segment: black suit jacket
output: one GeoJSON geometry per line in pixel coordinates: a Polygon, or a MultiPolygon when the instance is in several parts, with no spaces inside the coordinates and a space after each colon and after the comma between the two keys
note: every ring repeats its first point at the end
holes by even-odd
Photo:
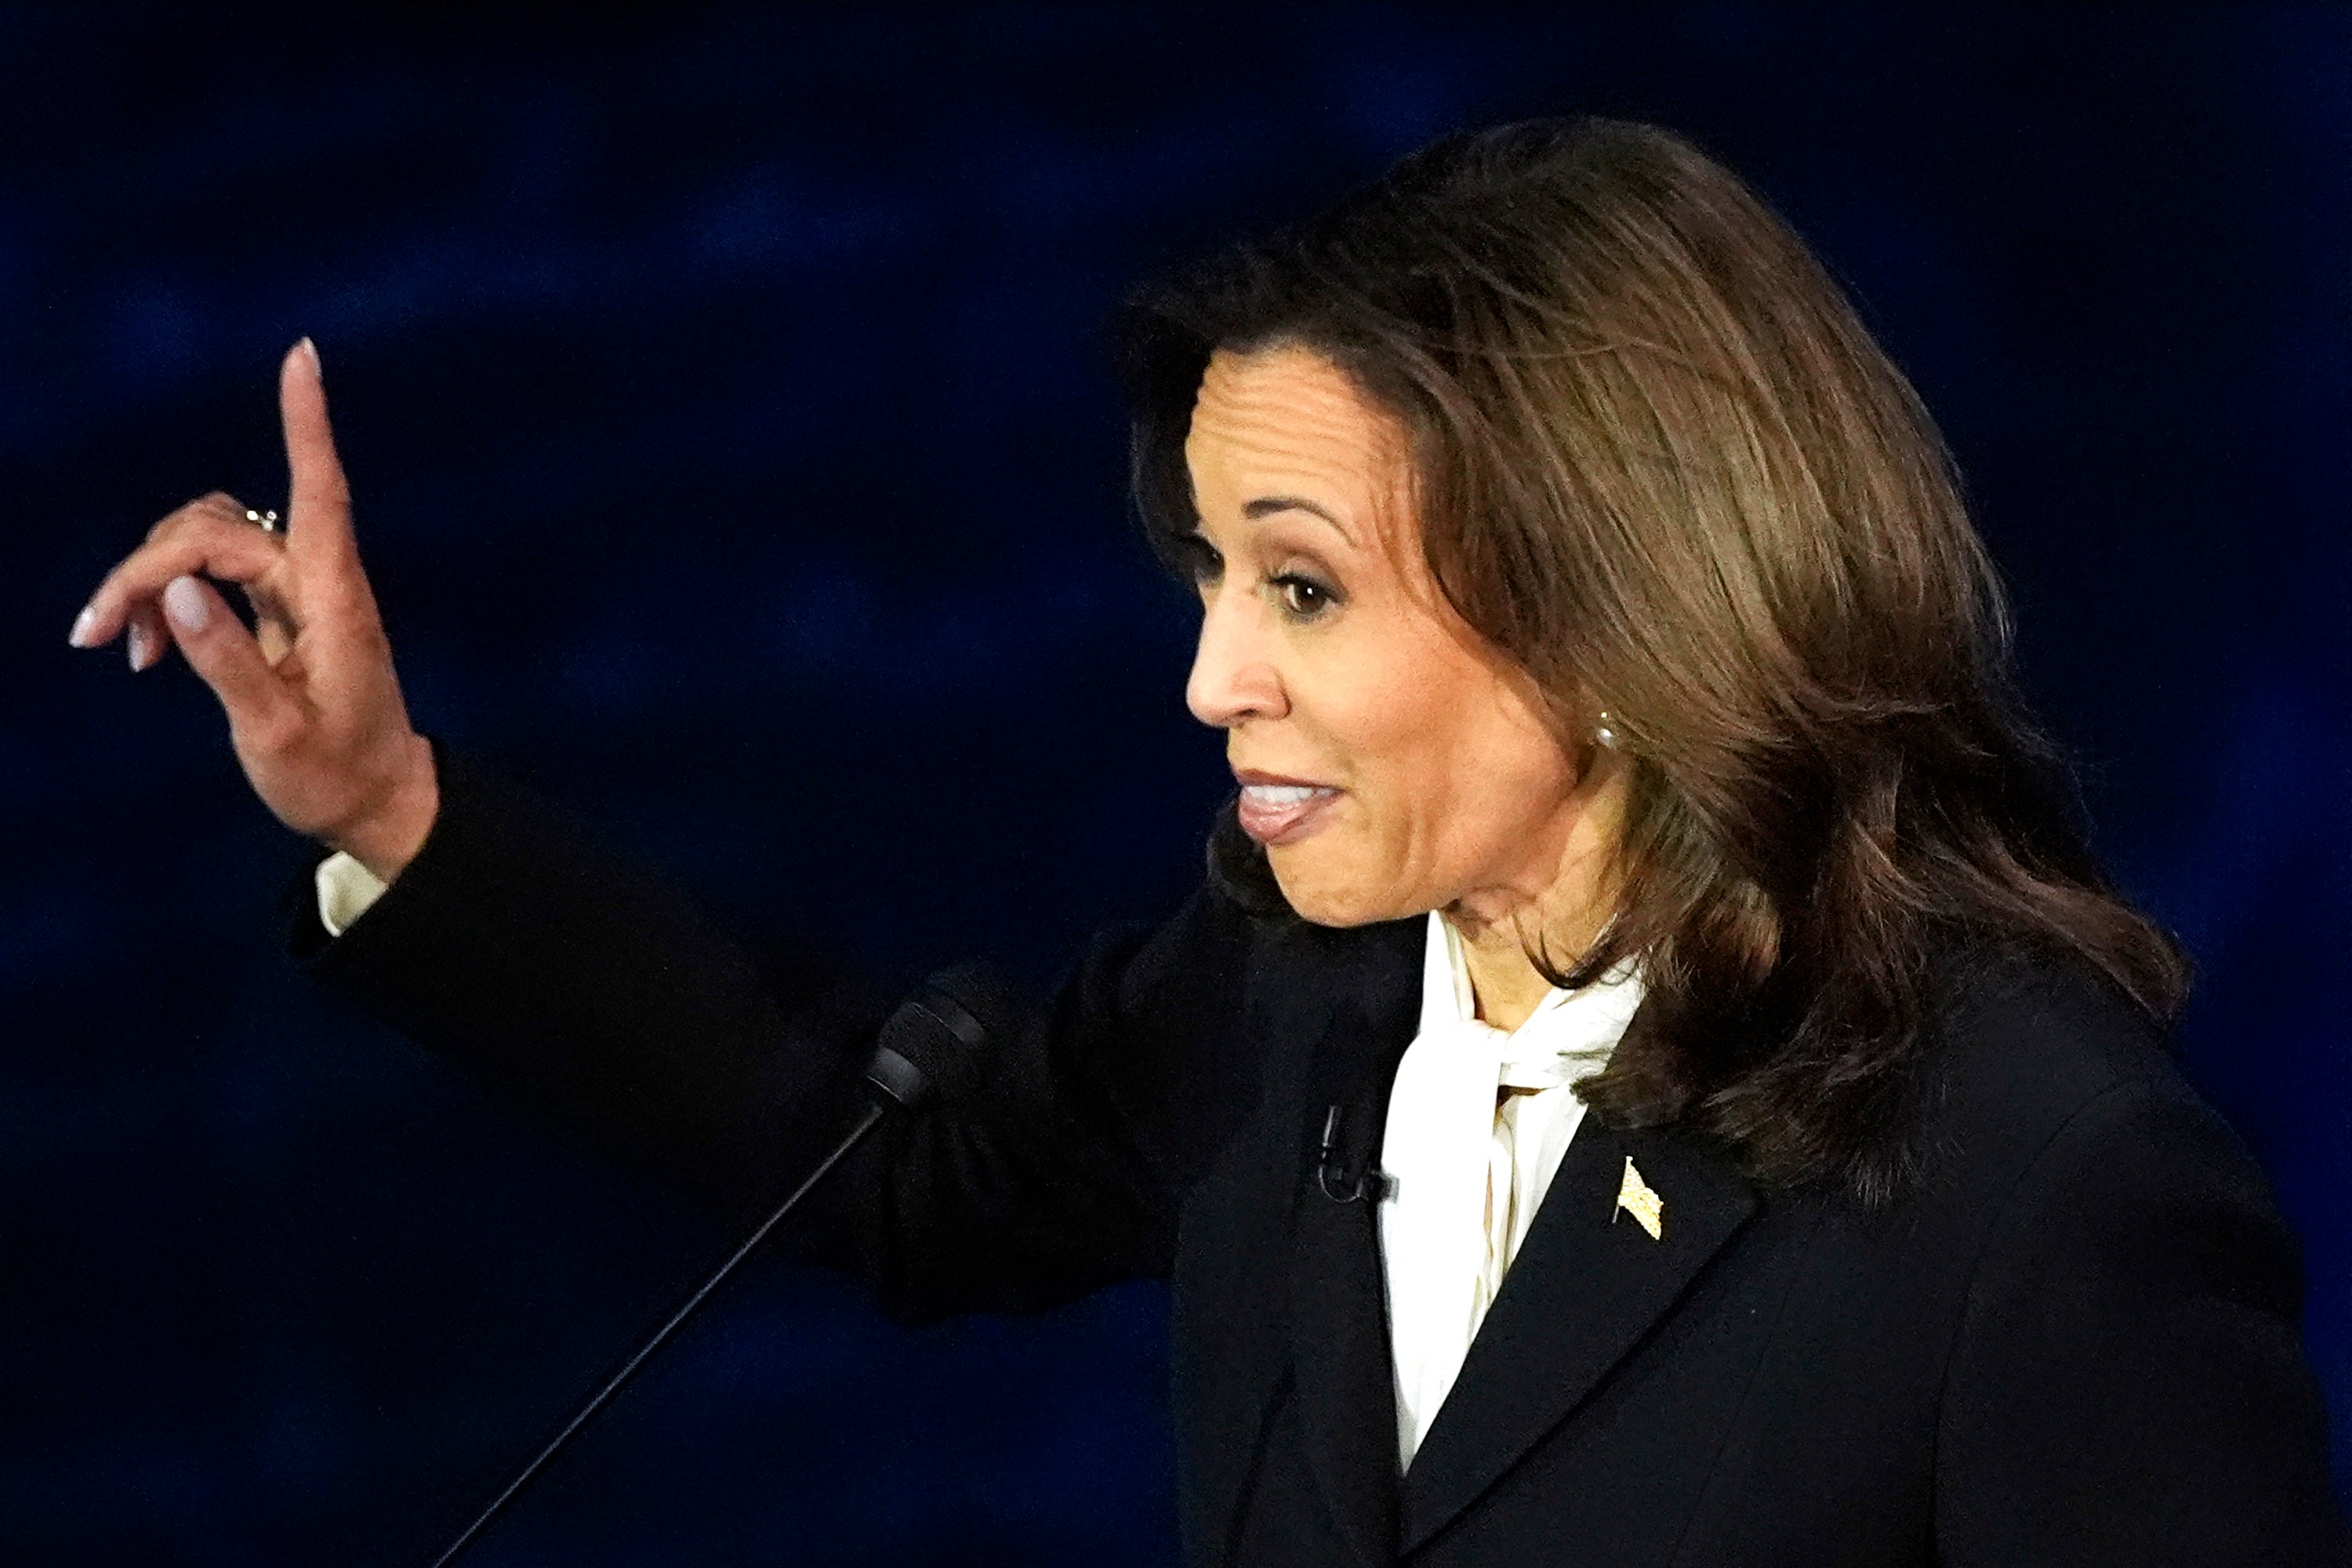
{"type": "MultiPolygon", "coordinates": [[[[1941,983],[1927,1182],[1887,1212],[1862,1214],[1832,1190],[1762,1191],[1675,1128],[1622,1131],[1585,1119],[1444,1406],[1402,1479],[1373,1206],[1328,1197],[1313,1171],[1328,1107],[1342,1107],[1343,1163],[1368,1161],[1417,1011],[1422,921],[1339,931],[1255,920],[1207,886],[1161,927],[1105,933],[1001,1050],[982,1089],[868,1143],[801,1243],[856,1272],[900,1315],[1040,1308],[1124,1278],[1170,1277],[1184,1547],[1194,1564],[1801,1565],[2315,1564],[2347,1560],[2326,1467],[2322,1407],[2299,1342],[2300,1265],[2254,1163],[2175,1072],[2159,1033],[2086,968],[1987,947],[1952,954],[1941,983]],[[1662,1239],[1614,1214],[1626,1158],[1664,1200],[1662,1239]]],[[[442,812],[421,854],[378,904],[331,942],[296,889],[295,943],[319,979],[498,1087],[583,1128],[621,1155],[740,1215],[805,1168],[852,1112],[858,1068],[891,1000],[803,957],[766,963],[562,814],[444,750],[442,812]]]]}

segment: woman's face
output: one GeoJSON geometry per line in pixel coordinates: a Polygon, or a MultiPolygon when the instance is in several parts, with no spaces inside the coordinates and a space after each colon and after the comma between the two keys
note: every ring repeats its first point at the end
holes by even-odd
{"type": "Polygon", "coordinates": [[[1250,354],[1215,353],[1198,393],[1185,450],[1198,516],[1198,581],[1205,612],[1187,701],[1198,719],[1226,730],[1244,829],[1265,845],[1288,901],[1307,921],[1341,927],[1447,908],[1480,922],[1555,906],[1565,882],[1591,872],[1608,824],[1597,805],[1593,747],[1573,757],[1548,732],[1533,679],[1482,640],[1442,598],[1422,556],[1403,430],[1328,359],[1286,347],[1250,354]]]}

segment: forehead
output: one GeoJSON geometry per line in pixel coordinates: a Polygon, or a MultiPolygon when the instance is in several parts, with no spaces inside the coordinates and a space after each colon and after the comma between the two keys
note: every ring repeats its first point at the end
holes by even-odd
{"type": "Polygon", "coordinates": [[[1185,448],[1199,504],[1245,505],[1257,496],[1306,492],[1369,518],[1381,510],[1403,474],[1404,435],[1394,417],[1365,397],[1343,371],[1319,354],[1293,346],[1244,354],[1221,349],[1212,355],[1196,396],[1185,448]]]}

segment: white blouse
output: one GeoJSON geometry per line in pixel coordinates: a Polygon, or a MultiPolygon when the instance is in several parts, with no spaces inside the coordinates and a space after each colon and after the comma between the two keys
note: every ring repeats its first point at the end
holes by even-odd
{"type": "Polygon", "coordinates": [[[1438,911],[1429,915],[1419,1032],[1401,1059],[1391,1090],[1380,1162],[1393,1184],[1379,1215],[1397,1396],[1401,1465],[1409,1465],[1444,1398],[1584,1113],[1570,1085],[1603,1066],[1639,1005],[1643,984],[1630,957],[1577,993],[1553,988],[1519,1028],[1507,1033],[1480,1022],[1459,936],[1438,911]]]}
{"type": "MultiPolygon", "coordinates": [[[[1392,1184],[1379,1218],[1397,1395],[1400,1465],[1409,1464],[1464,1363],[1467,1350],[1581,1120],[1584,1109],[1568,1086],[1603,1065],[1642,999],[1643,984],[1630,958],[1578,993],[1552,989],[1520,1027],[1507,1034],[1479,1021],[1459,937],[1439,912],[1428,917],[1419,1030],[1396,1069],[1380,1159],[1392,1184]]],[[[316,879],[320,920],[331,935],[340,935],[383,892],[385,885],[348,855],[337,853],[318,866],[316,879]]]]}
{"type": "Polygon", "coordinates": [[[387,885],[351,855],[339,851],[328,857],[315,868],[314,877],[320,921],[331,937],[339,936],[383,893],[387,885]]]}

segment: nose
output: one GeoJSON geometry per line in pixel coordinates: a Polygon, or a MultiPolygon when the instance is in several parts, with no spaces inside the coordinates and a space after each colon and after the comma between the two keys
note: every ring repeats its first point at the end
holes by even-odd
{"type": "Polygon", "coordinates": [[[1276,649],[1251,595],[1220,589],[1205,595],[1201,633],[1186,690],[1188,708],[1198,720],[1211,726],[1229,729],[1252,719],[1286,717],[1288,700],[1275,658],[1276,649]]]}

